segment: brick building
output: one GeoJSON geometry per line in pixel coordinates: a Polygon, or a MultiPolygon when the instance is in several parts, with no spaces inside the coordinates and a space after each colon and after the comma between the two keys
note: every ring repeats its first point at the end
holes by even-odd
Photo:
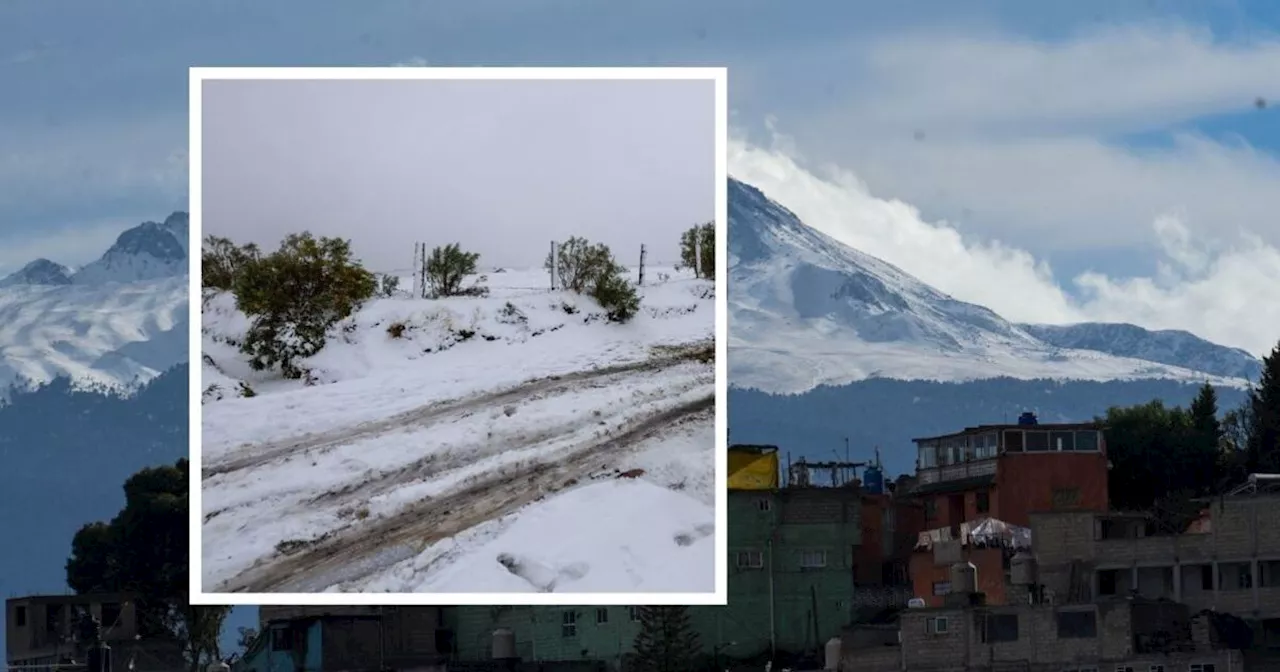
{"type": "Polygon", "coordinates": [[[957,606],[906,610],[899,619],[896,642],[876,631],[870,635],[853,627],[842,637],[841,664],[842,672],[873,672],[981,670],[1016,670],[1030,672],[1211,672],[1242,669],[1242,653],[1215,646],[1207,616],[1194,616],[1184,605],[1117,598],[1093,604],[1060,606],[1044,604],[1025,604],[990,607],[957,606]]]}
{"type": "Polygon", "coordinates": [[[918,455],[914,496],[922,503],[925,529],[909,566],[915,595],[934,607],[941,606],[949,589],[951,564],[968,561],[976,567],[979,586],[990,605],[1005,603],[1004,578],[1018,538],[1026,536],[1032,512],[1061,510],[1104,511],[1108,509],[1106,441],[1101,430],[1094,424],[1039,424],[1033,414],[1025,414],[1016,425],[981,425],[946,435],[916,439],[918,455]],[[975,526],[985,531],[979,538],[972,535],[975,526]]]}

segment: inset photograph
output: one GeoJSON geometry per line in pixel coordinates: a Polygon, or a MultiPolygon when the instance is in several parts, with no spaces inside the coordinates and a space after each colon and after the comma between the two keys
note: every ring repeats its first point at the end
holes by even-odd
{"type": "Polygon", "coordinates": [[[387,69],[192,70],[192,221],[202,240],[199,316],[199,436],[192,437],[200,487],[193,489],[192,600],[216,602],[351,603],[364,593],[371,603],[439,603],[480,592],[487,603],[533,603],[539,594],[591,594],[591,602],[689,603],[723,603],[724,542],[716,505],[725,438],[717,432],[717,324],[723,321],[720,225],[726,217],[724,69],[387,69]]]}

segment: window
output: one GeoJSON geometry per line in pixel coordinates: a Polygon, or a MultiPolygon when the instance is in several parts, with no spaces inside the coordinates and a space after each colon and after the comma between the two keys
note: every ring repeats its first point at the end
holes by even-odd
{"type": "Polygon", "coordinates": [[[607,624],[609,620],[609,615],[607,607],[598,607],[596,610],[596,624],[607,624]]]}
{"type": "Polygon", "coordinates": [[[1070,610],[1057,612],[1057,630],[1059,639],[1080,638],[1096,638],[1097,632],[1096,613],[1091,610],[1070,610]]]}
{"type": "Polygon", "coordinates": [[[947,617],[934,617],[926,620],[926,630],[928,634],[944,634],[948,632],[949,625],[947,617]]]}
{"type": "Polygon", "coordinates": [[[1219,564],[1219,589],[1226,591],[1251,589],[1253,584],[1253,574],[1251,562],[1229,562],[1219,564]]]}
{"type": "Polygon", "coordinates": [[[577,622],[576,618],[577,614],[575,611],[565,611],[562,615],[562,638],[569,638],[576,637],[577,633],[577,622]]]}
{"type": "Polygon", "coordinates": [[[1189,672],[1215,672],[1215,665],[1211,663],[1206,664],[1200,663],[1189,665],[1189,672]]]}
{"type": "Polygon", "coordinates": [[[1165,666],[1157,664],[1158,665],[1151,665],[1149,668],[1149,672],[1165,672],[1165,666]]]}
{"type": "Polygon", "coordinates": [[[1131,666],[1127,666],[1119,665],[1115,667],[1115,672],[1134,672],[1134,668],[1131,666]]]}
{"type": "Polygon", "coordinates": [[[761,551],[738,551],[736,563],[738,568],[743,569],[758,569],[763,567],[763,560],[761,551]]]}
{"type": "Polygon", "coordinates": [[[983,459],[992,458],[996,456],[998,452],[998,435],[994,433],[988,433],[986,434],[978,435],[974,437],[974,449],[975,459],[983,459]]]}
{"type": "Polygon", "coordinates": [[[632,622],[640,622],[641,608],[637,606],[628,606],[629,616],[629,620],[632,622]]]}
{"type": "Polygon", "coordinates": [[[1044,431],[1025,431],[1025,450],[1028,452],[1045,452],[1049,450],[1049,433],[1044,431]]]}
{"type": "Polygon", "coordinates": [[[989,492],[985,491],[981,491],[975,494],[975,506],[977,513],[988,513],[990,505],[989,498],[989,492]]]}
{"type": "Polygon", "coordinates": [[[827,556],[826,551],[817,550],[819,551],[803,551],[801,555],[800,564],[801,568],[822,568],[827,566],[827,556]]]}
{"type": "Polygon", "coordinates": [[[950,581],[933,582],[933,594],[936,596],[942,596],[950,594],[951,590],[951,585],[950,581]]]}
{"type": "Polygon", "coordinates": [[[924,513],[926,521],[932,521],[937,519],[937,504],[934,498],[930,497],[925,499],[924,504],[924,513]]]}
{"type": "Polygon", "coordinates": [[[756,506],[759,511],[763,512],[767,512],[771,510],[771,500],[767,498],[760,498],[756,500],[756,506]]]}
{"type": "Polygon", "coordinates": [[[1076,451],[1099,451],[1098,431],[1094,430],[1080,430],[1075,433],[1075,447],[1076,451]]]}
{"type": "Polygon", "coordinates": [[[15,625],[18,627],[25,627],[27,623],[27,607],[23,605],[15,606],[15,625]]]}
{"type": "Polygon", "coordinates": [[[1068,431],[1056,431],[1050,433],[1050,450],[1062,452],[1075,450],[1075,433],[1068,431]]]}
{"type": "Polygon", "coordinates": [[[929,441],[919,444],[919,460],[921,468],[932,468],[938,466],[937,453],[937,442],[929,441]]]}
{"type": "Polygon", "coordinates": [[[1009,452],[1023,452],[1024,448],[1024,432],[1021,430],[1005,430],[1005,450],[1009,452]]]}
{"type": "Polygon", "coordinates": [[[276,627],[271,630],[271,651],[290,651],[293,647],[292,637],[290,635],[290,630],[286,627],[276,627]]]}
{"type": "Polygon", "coordinates": [[[987,614],[982,620],[980,632],[982,643],[1016,642],[1019,637],[1019,626],[1017,614],[987,614]]]}

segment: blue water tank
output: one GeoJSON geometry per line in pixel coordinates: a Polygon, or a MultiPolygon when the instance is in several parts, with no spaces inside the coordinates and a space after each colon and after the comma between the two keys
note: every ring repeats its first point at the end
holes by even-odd
{"type": "Polygon", "coordinates": [[[1017,425],[1038,425],[1038,420],[1034,412],[1025,412],[1020,415],[1017,425]]]}
{"type": "Polygon", "coordinates": [[[884,474],[878,466],[869,466],[864,469],[863,476],[863,487],[866,492],[873,494],[883,494],[884,490],[884,474]]]}

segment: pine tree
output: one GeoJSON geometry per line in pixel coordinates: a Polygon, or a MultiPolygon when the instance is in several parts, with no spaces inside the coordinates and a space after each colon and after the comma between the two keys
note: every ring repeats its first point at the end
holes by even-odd
{"type": "Polygon", "coordinates": [[[1217,478],[1222,472],[1222,456],[1221,447],[1223,435],[1223,427],[1218,418],[1218,401],[1215,388],[1206,381],[1189,408],[1190,434],[1189,464],[1185,465],[1191,472],[1190,482],[1194,484],[1198,494],[1204,494],[1216,484],[1217,478]]]}
{"type": "Polygon", "coordinates": [[[1248,462],[1252,470],[1272,473],[1280,472],[1280,343],[1270,352],[1270,355],[1263,358],[1263,369],[1257,385],[1251,390],[1248,404],[1251,412],[1248,448],[1248,462]]]}
{"type": "Polygon", "coordinates": [[[640,630],[635,641],[635,672],[689,672],[695,668],[695,658],[701,653],[697,634],[692,630],[687,606],[640,606],[640,630]]]}

